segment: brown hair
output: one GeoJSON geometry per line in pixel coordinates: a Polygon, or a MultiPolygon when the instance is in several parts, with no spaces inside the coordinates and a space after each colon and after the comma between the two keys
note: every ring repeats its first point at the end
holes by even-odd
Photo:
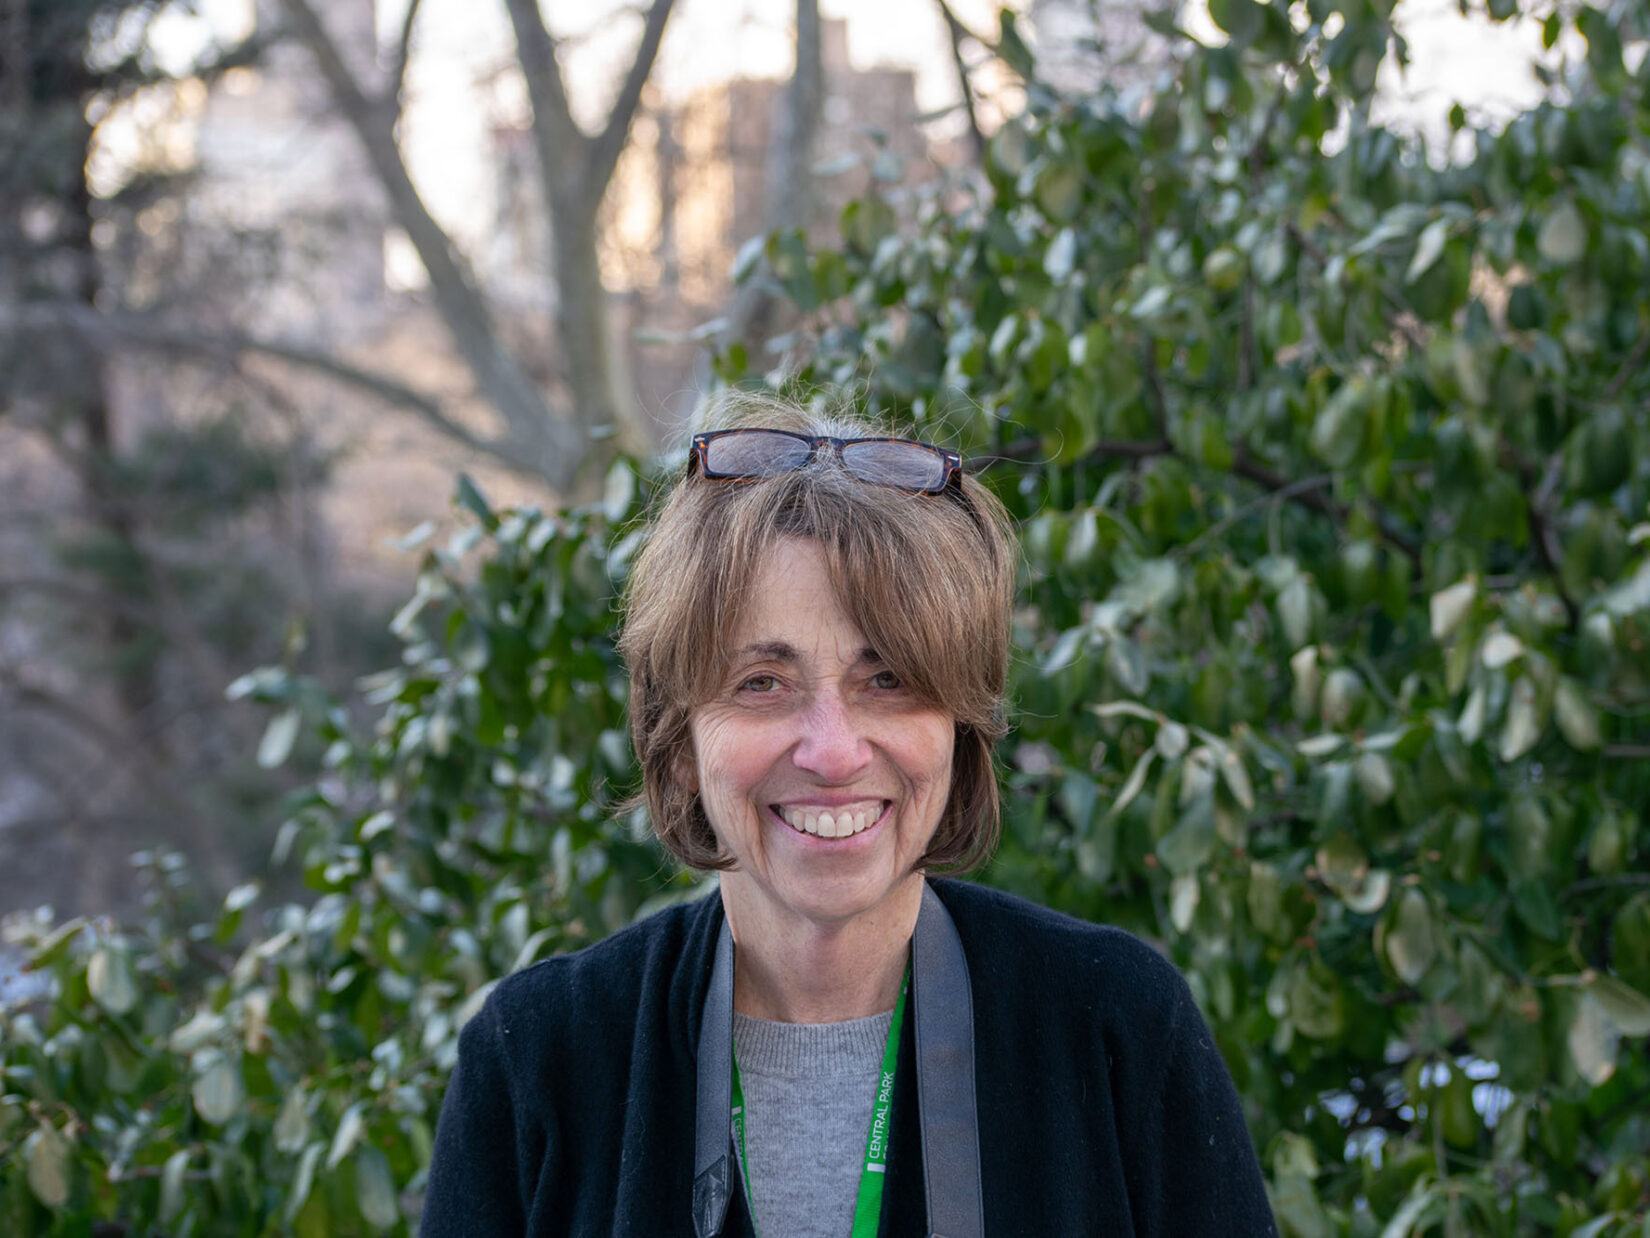
{"type": "MultiPolygon", "coordinates": [[[[725,674],[729,646],[764,554],[782,537],[817,541],[843,608],[885,663],[924,700],[952,715],[955,725],[952,784],[943,815],[920,866],[958,872],[987,858],[998,837],[1000,813],[992,749],[1003,734],[1011,605],[1016,567],[1008,516],[997,498],[971,477],[941,495],[915,495],[855,480],[831,458],[804,469],[758,480],[720,481],[685,475],[660,504],[629,580],[619,646],[630,671],[630,728],[644,779],[640,794],[662,843],[691,868],[725,869],[731,866],[684,774],[692,766],[690,716],[725,674]]],[[[804,434],[859,438],[883,432],[853,417],[817,414],[774,396],[723,396],[706,428],[758,425],[804,434]]]]}

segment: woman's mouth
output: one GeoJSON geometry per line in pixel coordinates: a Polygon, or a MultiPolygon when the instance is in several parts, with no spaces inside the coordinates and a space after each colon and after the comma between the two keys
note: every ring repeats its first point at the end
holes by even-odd
{"type": "Polygon", "coordinates": [[[879,821],[889,807],[890,801],[878,801],[829,809],[792,806],[771,805],[772,811],[796,831],[820,838],[846,838],[862,832],[879,821]]]}

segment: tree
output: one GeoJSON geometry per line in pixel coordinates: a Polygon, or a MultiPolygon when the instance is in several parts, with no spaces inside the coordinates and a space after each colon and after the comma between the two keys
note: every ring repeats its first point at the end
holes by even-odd
{"type": "MultiPolygon", "coordinates": [[[[286,501],[295,516],[322,465],[301,443],[269,433],[250,385],[226,381],[203,395],[196,424],[146,422],[144,410],[114,394],[118,376],[90,331],[42,329],[36,311],[86,324],[121,320],[139,281],[121,258],[141,216],[170,201],[177,187],[161,168],[146,168],[118,192],[99,198],[90,181],[98,124],[134,99],[178,85],[150,54],[149,28],[169,10],[167,3],[97,0],[42,4],[14,0],[4,8],[4,113],[0,125],[0,416],[7,479],[0,505],[0,751],[9,791],[3,839],[6,902],[26,888],[38,900],[73,898],[76,872],[82,897],[115,901],[126,883],[120,838],[133,835],[186,848],[215,876],[239,867],[241,838],[221,826],[225,803],[258,792],[232,769],[252,738],[223,705],[221,685],[251,648],[278,654],[285,615],[267,618],[294,589],[278,570],[258,570],[269,558],[270,531],[286,501]],[[234,595],[237,583],[263,594],[262,609],[234,595]],[[225,560],[208,572],[201,560],[214,551],[225,560]]],[[[211,49],[191,71],[208,79],[256,58],[263,41],[211,49]]]]}
{"type": "Polygon", "coordinates": [[[568,395],[555,409],[499,335],[485,301],[456,246],[425,207],[403,161],[396,135],[402,86],[420,3],[408,4],[391,77],[379,93],[356,77],[309,0],[280,0],[295,35],[312,53],[342,116],[358,136],[398,224],[406,232],[427,271],[435,306],[481,391],[505,421],[506,432],[495,442],[464,432],[461,437],[516,467],[527,466],[559,490],[568,489],[591,446],[593,432],[619,432],[633,449],[647,450],[652,440],[636,412],[616,399],[609,344],[608,308],[597,257],[597,219],[659,47],[674,0],[656,0],[647,11],[636,52],[601,131],[587,135],[574,120],[557,58],[557,45],[535,0],[509,0],[506,6],[516,38],[518,60],[533,109],[532,133],[553,249],[558,357],[568,395]]]}
{"type": "MultiPolygon", "coordinates": [[[[966,450],[1022,521],[1024,560],[1005,845],[984,879],[1158,940],[1190,977],[1242,1092],[1288,1235],[1639,1235],[1647,1215],[1644,1036],[1650,1033],[1650,892],[1644,880],[1650,576],[1645,85],[1621,49],[1644,35],[1644,8],[1539,10],[1550,45],[1579,35],[1586,47],[1547,102],[1497,133],[1461,121],[1463,158],[1445,165],[1367,116],[1381,60],[1401,53],[1384,9],[1315,3],[1305,14],[1234,0],[1212,8],[1229,42],[1203,47],[1165,25],[1178,50],[1174,74],[1145,102],[1058,96],[1009,26],[997,46],[1027,80],[1027,111],[992,137],[983,183],[969,200],[938,196],[903,226],[886,201],[849,207],[843,248],[810,255],[810,337],[792,361],[798,384],[840,388],[966,450]]],[[[554,515],[496,512],[463,484],[471,531],[427,554],[416,594],[395,622],[407,654],[370,689],[382,715],[368,734],[304,680],[270,670],[239,685],[273,707],[277,736],[308,722],[329,747],[324,778],[294,803],[281,847],[303,857],[315,904],[271,908],[240,950],[226,948],[256,896],[242,890],[190,935],[163,916],[128,927],[13,925],[58,984],[54,1000],[0,1026],[0,1213],[22,1234],[108,1217],[130,1225],[341,1232],[406,1226],[457,1026],[502,971],[595,936],[692,887],[607,806],[630,779],[610,607],[636,544],[637,471],[619,464],[598,507],[554,515]]]]}

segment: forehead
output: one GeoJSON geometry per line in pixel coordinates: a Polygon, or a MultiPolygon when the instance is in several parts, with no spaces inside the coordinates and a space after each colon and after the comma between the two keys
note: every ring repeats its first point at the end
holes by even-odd
{"type": "Polygon", "coordinates": [[[859,661],[868,643],[846,610],[833,584],[822,549],[811,539],[781,538],[765,550],[759,560],[729,643],[734,654],[779,652],[776,646],[786,646],[795,654],[827,653],[859,661]]]}

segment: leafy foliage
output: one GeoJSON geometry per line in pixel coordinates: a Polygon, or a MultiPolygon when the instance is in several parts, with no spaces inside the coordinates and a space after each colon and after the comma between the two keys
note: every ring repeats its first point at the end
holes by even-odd
{"type": "MultiPolygon", "coordinates": [[[[1395,45],[1384,8],[1212,4],[1228,44],[1182,49],[1174,75],[1149,97],[1061,99],[1030,78],[1027,110],[992,139],[987,189],[934,196],[909,218],[876,196],[848,208],[840,251],[783,249],[787,289],[813,315],[796,378],[863,389],[870,402],[968,449],[1022,521],[1026,573],[1017,618],[1017,729],[1005,753],[1009,828],[987,880],[1160,940],[1193,981],[1247,1104],[1287,1235],[1642,1234],[1647,1213],[1650,915],[1642,821],[1650,796],[1650,437],[1647,74],[1622,56],[1646,31],[1644,6],[1552,11],[1548,42],[1578,31],[1588,50],[1551,101],[1498,132],[1461,130],[1462,159],[1444,166],[1367,117],[1376,71],[1395,45]]],[[[499,974],[693,892],[609,799],[630,777],[611,602],[634,546],[635,474],[618,465],[600,507],[566,514],[496,514],[470,485],[459,492],[475,523],[426,563],[397,627],[404,664],[369,684],[379,724],[357,737],[341,708],[284,671],[257,672],[236,689],[276,708],[260,756],[273,765],[313,739],[327,773],[294,808],[280,850],[302,857],[316,902],[271,910],[243,950],[230,950],[254,895],[240,890],[204,928],[175,906],[187,883],[155,862],[156,911],[139,926],[14,924],[58,986],[50,1005],[0,1024],[0,1215],[8,1232],[72,1232],[95,1216],[147,1233],[406,1230],[458,1024],[499,974]]]]}

